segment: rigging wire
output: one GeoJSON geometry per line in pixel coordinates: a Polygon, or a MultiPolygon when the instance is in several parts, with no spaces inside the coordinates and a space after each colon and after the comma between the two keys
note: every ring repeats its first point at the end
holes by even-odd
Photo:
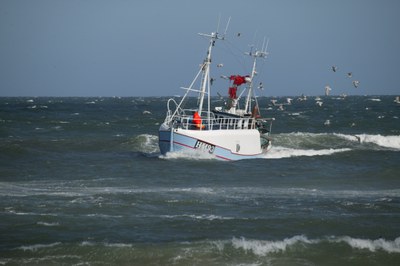
{"type": "Polygon", "coordinates": [[[242,49],[241,49],[236,46],[231,42],[229,40],[225,40],[225,42],[223,42],[223,44],[227,50],[228,53],[235,59],[244,72],[248,71],[248,67],[246,64],[245,55],[242,49]]]}

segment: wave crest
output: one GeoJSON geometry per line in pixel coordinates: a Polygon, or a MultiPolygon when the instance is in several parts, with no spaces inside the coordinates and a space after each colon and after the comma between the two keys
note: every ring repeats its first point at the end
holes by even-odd
{"type": "Polygon", "coordinates": [[[386,136],[378,134],[377,135],[363,134],[353,134],[331,133],[321,133],[299,132],[293,132],[291,133],[282,133],[273,136],[274,140],[274,145],[286,148],[305,150],[320,150],[341,149],[345,148],[352,149],[375,149],[379,148],[400,150],[400,136],[394,135],[390,135],[386,136]]]}
{"type": "Polygon", "coordinates": [[[159,152],[158,141],[158,136],[147,134],[143,134],[136,136],[127,143],[132,147],[133,150],[137,152],[148,153],[157,153],[159,152]]]}
{"type": "Polygon", "coordinates": [[[392,241],[381,238],[375,240],[354,238],[347,236],[322,238],[320,239],[309,239],[303,235],[298,235],[290,238],[286,238],[283,240],[274,241],[256,240],[241,238],[233,238],[230,243],[234,248],[243,250],[246,252],[251,252],[258,256],[265,256],[271,253],[283,252],[292,247],[299,244],[306,246],[315,245],[323,243],[334,244],[346,244],[354,249],[366,250],[373,252],[383,251],[389,253],[400,253],[400,237],[398,237],[392,241]]]}
{"type": "Polygon", "coordinates": [[[302,243],[311,244],[316,241],[310,240],[306,236],[300,235],[301,236],[296,236],[289,238],[287,238],[281,241],[274,241],[252,240],[247,240],[244,238],[233,238],[232,243],[233,247],[237,249],[242,249],[246,251],[250,251],[259,256],[264,256],[270,253],[274,253],[284,251],[290,246],[292,246],[298,243],[302,243]]]}
{"type": "Polygon", "coordinates": [[[356,135],[334,134],[337,136],[343,138],[347,140],[358,142],[362,144],[368,143],[370,144],[374,144],[381,147],[393,149],[400,150],[400,136],[393,135],[385,136],[379,134],[377,135],[362,134],[356,135]]]}

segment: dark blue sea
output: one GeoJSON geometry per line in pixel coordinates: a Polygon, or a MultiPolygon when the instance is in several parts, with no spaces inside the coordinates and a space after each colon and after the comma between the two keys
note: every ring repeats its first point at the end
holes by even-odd
{"type": "MultiPolygon", "coordinates": [[[[301,101],[294,97],[290,105],[285,98],[276,98],[276,105],[271,104],[271,98],[258,97],[263,117],[275,117],[272,129],[273,148],[265,158],[229,162],[179,154],[160,155],[158,145],[158,128],[165,116],[167,98],[0,98],[0,265],[400,265],[400,104],[394,102],[394,96],[350,96],[345,97],[321,97],[322,106],[317,105],[314,96],[301,101]]],[[[222,104],[217,97],[212,99],[215,105],[222,104]]]]}

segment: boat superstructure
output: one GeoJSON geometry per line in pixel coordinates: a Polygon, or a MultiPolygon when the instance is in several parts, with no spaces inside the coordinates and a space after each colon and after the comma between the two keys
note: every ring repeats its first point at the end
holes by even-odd
{"type": "Polygon", "coordinates": [[[179,103],[172,98],[167,101],[167,113],[164,121],[159,128],[159,145],[162,155],[171,152],[197,152],[207,154],[218,159],[227,160],[236,160],[262,157],[271,147],[270,133],[273,119],[261,118],[257,99],[254,94],[253,81],[256,74],[257,59],[267,57],[265,40],[261,50],[250,51],[247,55],[253,57],[253,65],[251,73],[245,76],[235,75],[224,77],[232,82],[229,88],[229,100],[226,106],[211,107],[211,89],[212,79],[210,75],[212,50],[216,42],[225,38],[225,34],[220,36],[217,32],[209,34],[199,34],[209,39],[209,43],[206,56],[198,72],[189,87],[185,88],[186,92],[179,103]],[[189,98],[190,92],[198,95],[197,106],[188,110],[185,105],[189,98]],[[244,109],[239,108],[239,101],[244,97],[244,109]],[[238,96],[237,91],[242,85],[246,87],[238,96]],[[199,89],[195,86],[200,83],[199,89]]]}

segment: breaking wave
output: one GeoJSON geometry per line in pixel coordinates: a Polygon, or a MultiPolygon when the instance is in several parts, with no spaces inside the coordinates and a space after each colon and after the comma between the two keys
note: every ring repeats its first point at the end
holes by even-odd
{"type": "Polygon", "coordinates": [[[400,150],[400,136],[394,136],[396,135],[388,136],[383,136],[379,134],[377,135],[362,134],[352,135],[339,134],[335,134],[336,136],[355,142],[359,142],[360,144],[371,143],[369,144],[374,144],[378,146],[391,149],[400,150]]]}
{"type": "Polygon", "coordinates": [[[157,153],[159,152],[158,141],[158,136],[147,134],[142,134],[137,136],[136,136],[130,140],[126,144],[130,146],[132,150],[132,151],[146,153],[148,154],[153,153],[157,153]]]}
{"type": "Polygon", "coordinates": [[[349,236],[341,236],[337,237],[333,236],[319,239],[310,239],[303,235],[300,235],[289,238],[285,238],[284,240],[273,241],[259,240],[253,240],[242,238],[233,238],[230,243],[225,243],[225,245],[231,245],[235,248],[247,252],[251,252],[256,255],[261,256],[265,256],[271,253],[284,252],[296,245],[300,245],[304,247],[309,247],[313,245],[324,244],[332,245],[335,244],[345,244],[354,249],[365,250],[372,252],[382,251],[390,253],[400,253],[400,236],[393,240],[386,240],[382,238],[376,239],[375,240],[367,239],[353,238],[349,236]]]}

